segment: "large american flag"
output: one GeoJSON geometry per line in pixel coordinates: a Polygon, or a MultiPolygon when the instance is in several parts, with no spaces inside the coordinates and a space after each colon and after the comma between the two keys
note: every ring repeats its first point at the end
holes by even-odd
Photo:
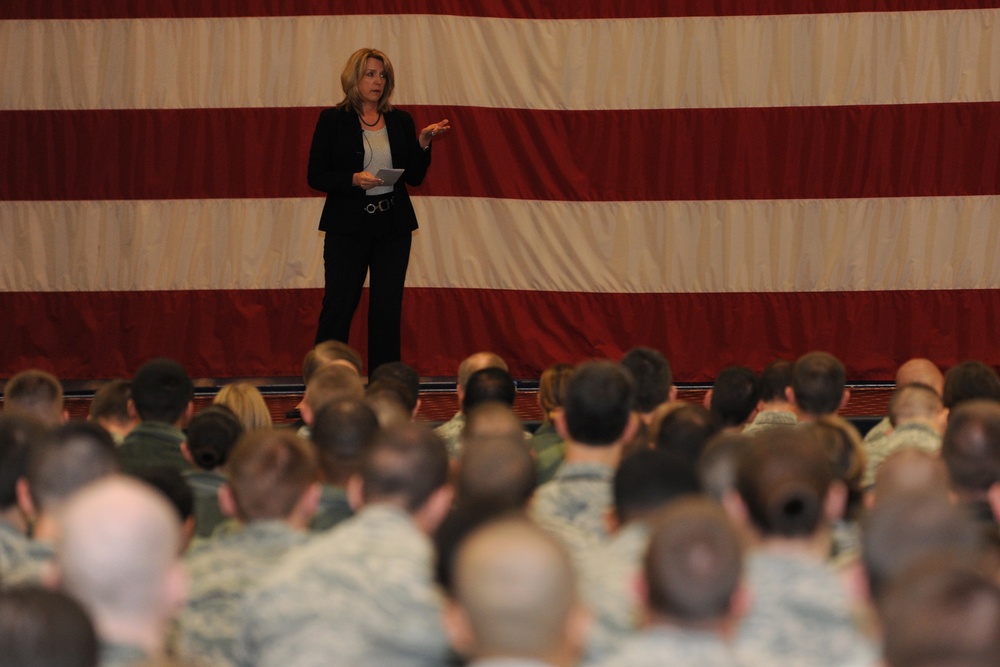
{"type": "MultiPolygon", "coordinates": [[[[0,7],[0,377],[30,366],[50,369],[65,379],[127,376],[150,355],[172,356],[202,377],[295,375],[314,334],[323,278],[318,216],[324,199],[305,184],[307,151],[318,112],[342,99],[338,76],[348,55],[361,46],[380,48],[392,59],[398,80],[394,100],[422,126],[449,117],[455,129],[437,143],[425,185],[411,191],[421,227],[414,240],[404,312],[404,359],[425,375],[453,375],[461,357],[488,348],[508,358],[516,376],[534,376],[551,363],[617,355],[637,344],[664,350],[681,381],[704,381],[732,362],[753,365],[822,348],[843,358],[853,379],[885,379],[908,356],[929,356],[945,367],[968,357],[1000,362],[1000,0],[572,0],[385,0],[375,3],[335,0],[2,0],[0,7]]],[[[351,342],[364,348],[364,305],[351,342]]]]}

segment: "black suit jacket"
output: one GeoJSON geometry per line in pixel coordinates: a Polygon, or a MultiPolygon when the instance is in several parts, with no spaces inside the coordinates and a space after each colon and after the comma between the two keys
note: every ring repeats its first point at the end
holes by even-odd
{"type": "MultiPolygon", "coordinates": [[[[308,168],[308,183],[312,188],[328,193],[318,228],[324,232],[348,234],[362,231],[370,221],[369,215],[363,211],[367,198],[365,191],[352,185],[353,174],[364,170],[364,149],[361,124],[354,109],[337,107],[321,111],[311,144],[308,168]]],[[[424,151],[419,144],[413,119],[408,113],[398,108],[384,114],[394,168],[404,168],[404,174],[394,187],[395,224],[401,232],[414,231],[418,225],[406,185],[418,186],[423,180],[430,162],[430,149],[424,151]]]]}

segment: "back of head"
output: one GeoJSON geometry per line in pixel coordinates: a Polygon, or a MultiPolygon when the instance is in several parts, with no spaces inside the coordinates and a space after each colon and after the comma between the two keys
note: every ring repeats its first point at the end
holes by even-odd
{"type": "Polygon", "coordinates": [[[195,498],[192,488],[181,472],[174,467],[166,465],[154,465],[129,474],[130,476],[144,483],[166,500],[180,521],[184,523],[194,516],[195,498]]]}
{"type": "Polygon", "coordinates": [[[992,485],[1000,480],[1000,404],[991,400],[973,400],[964,402],[950,414],[942,445],[941,456],[946,464],[954,486],[957,490],[970,494],[984,494],[992,485]]]}
{"type": "Polygon", "coordinates": [[[791,362],[784,360],[777,360],[765,367],[758,380],[759,400],[766,402],[787,402],[786,389],[792,386],[793,370],[794,366],[791,362]]]}
{"type": "Polygon", "coordinates": [[[706,444],[719,430],[719,425],[708,410],[699,405],[685,404],[672,410],[661,420],[655,433],[654,446],[688,460],[693,466],[700,457],[706,444]]]}
{"type": "Polygon", "coordinates": [[[621,360],[621,365],[631,373],[636,385],[636,409],[641,412],[646,413],[652,412],[656,407],[668,400],[673,382],[671,368],[667,359],[657,350],[646,347],[637,347],[628,351],[621,360]]]}
{"type": "Polygon", "coordinates": [[[825,499],[834,478],[831,464],[823,448],[811,431],[796,429],[774,429],[750,438],[741,454],[737,474],[737,491],[747,507],[749,517],[754,526],[763,537],[803,538],[813,536],[823,525],[825,499]]]}
{"type": "Polygon", "coordinates": [[[442,440],[432,431],[420,424],[410,423],[405,425],[380,431],[369,448],[365,452],[360,471],[363,484],[363,495],[365,503],[388,502],[398,504],[408,511],[414,512],[421,508],[431,495],[447,483],[449,467],[448,453],[442,440]]]}
{"type": "Polygon", "coordinates": [[[944,376],[939,367],[929,359],[915,358],[904,362],[897,371],[895,380],[897,387],[918,383],[930,386],[939,395],[943,393],[944,376]]]}
{"type": "Polygon", "coordinates": [[[606,361],[585,362],[578,366],[567,384],[564,408],[565,421],[569,436],[576,443],[594,446],[604,446],[613,444],[621,438],[628,424],[635,405],[635,384],[630,374],[618,364],[606,361]]]}
{"type": "Polygon", "coordinates": [[[44,371],[32,369],[14,375],[6,384],[3,391],[4,411],[15,410],[31,414],[49,426],[55,426],[61,423],[63,415],[63,392],[62,385],[56,377],[44,371]]]}
{"type": "Polygon", "coordinates": [[[306,401],[313,415],[319,412],[323,406],[338,400],[349,399],[362,399],[364,395],[364,386],[358,374],[350,368],[335,364],[321,367],[313,373],[306,387],[306,401]]]}
{"type": "Polygon", "coordinates": [[[482,403],[497,401],[513,407],[516,396],[516,386],[513,379],[506,370],[493,367],[478,370],[470,376],[465,387],[462,409],[466,414],[482,403]]]}
{"type": "Polygon", "coordinates": [[[666,508],[658,519],[650,540],[645,560],[645,570],[648,587],[648,605],[655,618],[683,625],[721,621],[727,617],[731,608],[731,601],[742,577],[742,552],[738,534],[719,505],[707,499],[690,498],[676,501],[666,508]]]}
{"type": "Polygon", "coordinates": [[[538,402],[543,414],[543,419],[547,420],[551,419],[552,412],[563,405],[566,386],[574,370],[573,366],[569,364],[557,364],[544,370],[539,381],[539,387],[538,402]]]}
{"type": "Polygon", "coordinates": [[[246,521],[269,519],[283,519],[289,516],[299,500],[308,488],[317,478],[318,468],[315,454],[309,444],[287,429],[272,429],[255,430],[245,434],[233,450],[225,467],[227,478],[240,518],[246,521]]]}
{"type": "Polygon", "coordinates": [[[149,361],[138,370],[132,381],[132,399],[139,416],[145,421],[153,421],[174,424],[181,419],[193,397],[193,384],[186,371],[178,362],[164,358],[158,358],[149,361]]]}
{"type": "Polygon", "coordinates": [[[945,375],[944,386],[942,397],[945,407],[952,410],[965,401],[980,399],[986,399],[1000,401],[1000,377],[993,368],[979,361],[969,360],[960,363],[949,369],[945,375]]]}
{"type": "Polygon", "coordinates": [[[114,622],[160,623],[174,610],[170,607],[177,600],[169,600],[164,591],[167,576],[175,566],[181,540],[180,524],[174,511],[163,497],[140,481],[120,476],[113,476],[90,485],[72,497],[62,509],[56,560],[63,589],[80,601],[90,613],[98,628],[114,622]]]}
{"type": "Polygon", "coordinates": [[[407,407],[411,413],[416,406],[416,402],[419,398],[420,388],[420,376],[414,368],[402,362],[390,362],[382,364],[369,374],[369,383],[375,383],[383,379],[387,379],[402,383],[407,389],[412,398],[407,407]]]}
{"type": "Polygon", "coordinates": [[[359,376],[362,371],[362,359],[358,352],[345,343],[333,340],[329,340],[319,343],[305,355],[303,363],[303,378],[304,384],[308,384],[314,372],[320,368],[330,364],[338,364],[349,368],[353,368],[359,376]]]}
{"type": "Polygon", "coordinates": [[[0,590],[0,667],[98,667],[98,642],[94,627],[84,609],[72,598],[63,593],[36,586],[0,590]]]}
{"type": "Polygon", "coordinates": [[[946,561],[937,561],[915,568],[899,580],[888,593],[882,611],[885,662],[888,667],[994,667],[1000,654],[1000,587],[995,580],[971,567],[946,561]]]}
{"type": "Polygon", "coordinates": [[[925,421],[932,420],[939,416],[944,406],[941,398],[933,388],[925,384],[917,383],[912,383],[897,388],[890,399],[888,406],[888,413],[891,423],[894,427],[909,422],[920,420],[925,421]]]}
{"type": "Polygon", "coordinates": [[[801,424],[798,428],[812,432],[823,448],[833,468],[835,478],[843,482],[848,492],[847,503],[847,513],[851,519],[854,514],[860,511],[863,498],[863,488],[862,484],[865,471],[865,457],[861,437],[856,428],[849,421],[834,415],[826,415],[814,421],[801,424]]]}
{"type": "Polygon", "coordinates": [[[88,414],[91,420],[108,420],[121,423],[129,422],[131,417],[128,411],[128,402],[131,397],[131,380],[117,379],[104,384],[96,391],[91,401],[88,414]]]}
{"type": "Polygon", "coordinates": [[[334,484],[344,484],[352,474],[358,470],[365,451],[371,444],[379,430],[379,423],[376,415],[372,409],[362,401],[357,399],[345,399],[327,404],[316,414],[311,431],[312,440],[318,452],[320,468],[327,482],[334,484]]]}
{"type": "Polygon", "coordinates": [[[188,451],[195,465],[204,470],[213,470],[225,464],[227,457],[239,438],[243,433],[244,429],[234,413],[226,406],[214,406],[203,410],[192,418],[186,430],[188,451]]]}
{"type": "Polygon", "coordinates": [[[613,484],[613,495],[616,514],[621,524],[646,518],[670,502],[682,496],[699,493],[699,486],[693,467],[689,461],[661,450],[650,450],[646,449],[623,458],[615,474],[613,484]]]}
{"type": "Polygon", "coordinates": [[[36,418],[28,414],[18,412],[0,413],[0,511],[17,505],[17,481],[24,476],[29,452],[42,438],[45,433],[45,425],[36,418]]]}
{"type": "Polygon", "coordinates": [[[925,491],[947,497],[950,490],[950,479],[946,466],[939,456],[911,447],[904,447],[890,454],[877,468],[873,488],[875,504],[898,493],[925,491]]]}
{"type": "Polygon", "coordinates": [[[492,401],[479,404],[468,413],[460,437],[463,447],[478,440],[485,440],[499,437],[517,439],[523,443],[525,433],[521,419],[517,415],[508,403],[492,401]]]}
{"type": "Polygon", "coordinates": [[[751,369],[741,366],[734,366],[723,369],[718,375],[713,385],[710,409],[723,427],[738,426],[747,421],[756,408],[759,398],[758,382],[755,374],[751,369]]]}
{"type": "Polygon", "coordinates": [[[213,400],[214,404],[226,406],[237,416],[244,430],[252,430],[258,428],[269,428],[272,424],[270,412],[260,391],[254,385],[247,382],[237,382],[223,386],[213,400]]]}
{"type": "Polygon", "coordinates": [[[375,412],[379,419],[379,423],[383,426],[393,425],[410,421],[418,400],[406,385],[399,381],[387,377],[370,382],[365,391],[365,401],[375,412]]]}
{"type": "Polygon", "coordinates": [[[35,447],[29,453],[25,477],[28,482],[33,502],[37,511],[49,512],[86,485],[102,477],[118,472],[120,468],[118,453],[112,437],[101,427],[91,422],[70,422],[51,432],[35,447]]]}
{"type": "Polygon", "coordinates": [[[565,651],[567,625],[577,605],[575,578],[572,564],[566,550],[557,540],[525,518],[503,518],[486,524],[471,534],[460,546],[454,570],[454,599],[465,612],[474,646],[464,648],[473,656],[545,658],[565,651]]]}
{"type": "Polygon", "coordinates": [[[457,478],[458,503],[462,505],[475,504],[487,505],[494,509],[523,508],[532,496],[536,482],[536,467],[522,433],[511,435],[500,435],[475,439],[463,446],[457,478]]]}
{"type": "Polygon", "coordinates": [[[737,470],[740,455],[748,440],[747,436],[741,434],[724,431],[711,438],[706,444],[703,451],[696,464],[696,470],[701,490],[710,497],[720,502],[731,491],[735,490],[737,470]]]}
{"type": "Polygon", "coordinates": [[[970,517],[956,507],[944,496],[930,492],[900,492],[883,498],[867,515],[863,524],[862,555],[873,599],[878,603],[891,583],[910,567],[932,556],[944,554],[970,559],[978,553],[982,545],[980,532],[970,517]]]}
{"type": "Polygon", "coordinates": [[[799,358],[794,365],[792,385],[796,404],[804,413],[815,415],[834,414],[839,410],[844,394],[846,382],[846,371],[842,363],[834,356],[825,352],[811,352],[799,358]]]}
{"type": "Polygon", "coordinates": [[[498,368],[505,371],[508,371],[508,366],[502,357],[494,353],[485,351],[474,353],[462,361],[459,366],[457,380],[458,386],[464,391],[467,385],[469,378],[477,371],[487,368],[498,368]]]}

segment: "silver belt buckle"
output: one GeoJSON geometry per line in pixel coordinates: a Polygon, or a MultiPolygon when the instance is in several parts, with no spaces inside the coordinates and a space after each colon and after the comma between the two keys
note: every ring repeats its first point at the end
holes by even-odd
{"type": "Polygon", "coordinates": [[[392,197],[380,200],[377,204],[373,203],[368,204],[363,208],[367,213],[372,214],[378,211],[384,212],[390,210],[393,203],[392,197]]]}

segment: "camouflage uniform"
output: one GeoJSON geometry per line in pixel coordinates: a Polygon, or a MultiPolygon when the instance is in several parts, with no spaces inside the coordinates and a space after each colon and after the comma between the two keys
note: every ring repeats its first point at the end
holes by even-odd
{"type": "Polygon", "coordinates": [[[734,667],[747,664],[738,660],[733,647],[727,644],[718,633],[683,629],[662,625],[649,628],[624,640],[619,650],[606,660],[598,663],[601,667],[659,667],[666,665],[681,667],[734,667]]]}
{"type": "Polygon", "coordinates": [[[860,631],[852,614],[849,599],[836,571],[826,564],[807,557],[758,552],[748,557],[746,575],[752,606],[740,625],[737,640],[737,649],[742,656],[752,658],[755,663],[783,667],[822,667],[869,666],[877,664],[877,653],[860,631]]]}
{"type": "Polygon", "coordinates": [[[464,414],[460,410],[448,421],[436,427],[434,431],[437,435],[441,437],[445,444],[451,459],[457,459],[460,457],[461,447],[459,440],[462,432],[464,428],[466,419],[464,414]]]}
{"type": "Polygon", "coordinates": [[[12,571],[22,564],[27,558],[27,553],[29,545],[29,541],[27,537],[13,526],[0,520],[0,583],[12,571]]]}
{"type": "Polygon", "coordinates": [[[752,422],[743,429],[742,434],[747,435],[752,435],[773,428],[779,428],[787,426],[793,426],[798,423],[796,415],[792,412],[781,410],[767,410],[758,413],[752,422]]]}
{"type": "Polygon", "coordinates": [[[310,526],[310,530],[317,532],[328,530],[337,524],[353,516],[353,510],[348,502],[346,490],[341,487],[325,484],[321,488],[321,495],[318,508],[310,526]]]}
{"type": "Polygon", "coordinates": [[[219,488],[226,482],[226,477],[219,472],[199,470],[190,470],[183,473],[184,477],[191,489],[194,496],[195,536],[203,538],[212,537],[213,532],[219,524],[223,523],[226,519],[219,506],[218,495],[219,488]]]}
{"type": "Polygon", "coordinates": [[[565,442],[551,423],[543,423],[535,431],[530,441],[531,448],[535,452],[537,461],[537,483],[541,485],[551,480],[562,463],[565,453],[565,442]]]}
{"type": "Polygon", "coordinates": [[[50,543],[33,540],[28,540],[26,549],[24,553],[25,559],[5,574],[2,582],[5,587],[30,584],[43,584],[43,575],[55,556],[54,546],[50,543]]]}
{"type": "Polygon", "coordinates": [[[261,582],[266,572],[290,549],[307,541],[308,535],[292,528],[287,522],[275,520],[263,520],[249,523],[242,531],[207,542],[186,556],[185,563],[191,580],[188,603],[177,619],[180,654],[208,660],[211,665],[227,666],[235,664],[234,647],[241,628],[242,602],[247,591],[261,582]]]}
{"type": "Polygon", "coordinates": [[[536,491],[532,507],[532,516],[538,523],[558,536],[565,542],[575,557],[580,556],[608,538],[604,522],[605,512],[612,507],[612,485],[615,471],[609,466],[593,463],[564,463],[557,471],[553,480],[539,487],[536,491]]]}
{"type": "Polygon", "coordinates": [[[886,416],[869,430],[865,435],[863,439],[863,446],[866,456],[870,456],[871,452],[878,449],[881,445],[881,442],[887,437],[889,430],[892,428],[889,416],[886,416]]]}
{"type": "Polygon", "coordinates": [[[382,667],[412,667],[441,664],[448,648],[440,618],[441,598],[432,581],[433,545],[403,509],[387,504],[368,505],[353,517],[289,554],[244,601],[245,622],[237,649],[237,664],[243,667],[310,667],[378,665],[382,667]]]}
{"type": "Polygon", "coordinates": [[[102,641],[100,647],[99,667],[134,667],[145,662],[149,657],[145,651],[137,646],[112,642],[106,642],[102,641]]]}
{"type": "Polygon", "coordinates": [[[901,424],[883,437],[872,444],[866,451],[866,470],[863,485],[867,487],[874,484],[878,466],[887,458],[898,450],[909,447],[919,449],[929,453],[935,453],[940,451],[942,442],[942,435],[928,424],[915,422],[901,424]]]}

